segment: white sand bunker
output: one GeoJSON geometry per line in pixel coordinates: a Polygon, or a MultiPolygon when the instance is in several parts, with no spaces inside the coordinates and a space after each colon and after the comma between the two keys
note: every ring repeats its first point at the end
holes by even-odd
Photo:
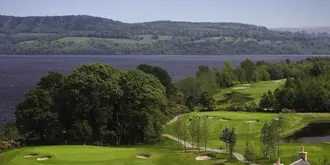
{"type": "Polygon", "coordinates": [[[242,84],[242,86],[251,86],[251,84],[242,84]]]}
{"type": "Polygon", "coordinates": [[[281,80],[277,80],[275,81],[274,82],[278,83],[283,81],[281,80]]]}
{"type": "Polygon", "coordinates": [[[25,157],[23,158],[30,158],[35,157],[39,154],[28,154],[23,156],[25,157]]]}
{"type": "Polygon", "coordinates": [[[245,122],[249,123],[255,123],[260,121],[258,120],[249,120],[245,122]]]}
{"type": "Polygon", "coordinates": [[[51,158],[51,156],[45,156],[37,158],[37,161],[43,161],[47,160],[51,158]]]}
{"type": "Polygon", "coordinates": [[[222,121],[229,121],[231,119],[222,118],[218,120],[222,121]]]}
{"type": "Polygon", "coordinates": [[[235,87],[231,89],[237,90],[242,89],[246,89],[250,87],[235,87]]]}
{"type": "Polygon", "coordinates": [[[212,158],[206,155],[199,155],[201,156],[197,156],[196,159],[197,160],[208,160],[212,159],[212,158]]]}
{"type": "Polygon", "coordinates": [[[142,159],[146,159],[150,157],[150,155],[146,154],[140,154],[136,155],[136,158],[142,159]]]}

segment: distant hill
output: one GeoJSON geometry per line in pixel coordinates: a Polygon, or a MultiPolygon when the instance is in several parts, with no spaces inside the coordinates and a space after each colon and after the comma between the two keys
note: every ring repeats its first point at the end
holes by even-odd
{"type": "Polygon", "coordinates": [[[160,21],[137,23],[125,23],[109,19],[84,15],[55,16],[33,17],[17,17],[0,15],[0,54],[183,54],[287,54],[330,54],[330,35],[326,34],[310,34],[275,31],[260,26],[238,23],[225,22],[223,23],[201,22],[188,22],[160,21]]]}
{"type": "Polygon", "coordinates": [[[302,27],[300,28],[274,28],[271,30],[286,31],[293,32],[304,31],[308,33],[321,33],[325,32],[330,33],[330,27],[302,27]]]}

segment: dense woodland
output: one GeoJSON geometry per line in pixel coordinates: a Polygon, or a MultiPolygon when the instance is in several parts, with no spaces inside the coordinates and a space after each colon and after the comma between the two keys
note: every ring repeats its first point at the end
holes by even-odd
{"type": "Polygon", "coordinates": [[[204,23],[160,21],[130,24],[103,18],[81,15],[77,16],[58,16],[36,17],[24,17],[0,16],[0,54],[179,54],[183,55],[188,54],[330,54],[330,35],[326,33],[315,33],[309,34],[303,31],[294,33],[290,32],[272,31],[265,27],[236,23],[204,23]]]}
{"type": "Polygon", "coordinates": [[[152,143],[156,141],[162,132],[163,126],[170,116],[169,111],[168,101],[165,88],[156,77],[139,70],[132,70],[120,71],[110,66],[95,63],[81,66],[68,75],[64,75],[58,72],[51,72],[47,75],[41,78],[36,88],[32,89],[25,95],[25,99],[17,105],[15,114],[17,128],[27,142],[33,144],[37,142],[43,144],[64,144],[62,143],[74,144],[91,143],[99,145],[108,144],[116,145],[146,143],[152,143]]]}

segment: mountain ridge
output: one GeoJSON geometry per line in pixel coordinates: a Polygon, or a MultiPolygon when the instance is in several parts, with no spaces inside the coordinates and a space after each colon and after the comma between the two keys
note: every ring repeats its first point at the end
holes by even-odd
{"type": "Polygon", "coordinates": [[[330,34],[307,34],[299,32],[294,33],[290,32],[275,31],[262,26],[232,22],[198,22],[176,21],[158,21],[135,23],[126,23],[106,18],[83,15],[49,16],[38,16],[20,17],[0,15],[0,54],[330,54],[330,34]]]}

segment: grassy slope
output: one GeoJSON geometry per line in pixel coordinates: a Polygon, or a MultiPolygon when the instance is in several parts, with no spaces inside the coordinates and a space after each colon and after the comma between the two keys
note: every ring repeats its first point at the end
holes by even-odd
{"type": "MultiPolygon", "coordinates": [[[[260,136],[260,131],[263,125],[266,121],[270,121],[273,117],[279,114],[259,113],[231,112],[220,111],[222,112],[209,112],[205,113],[199,112],[188,114],[180,119],[183,120],[189,124],[189,116],[205,115],[206,114],[210,116],[215,116],[209,120],[211,127],[211,132],[210,139],[208,142],[208,146],[214,148],[224,147],[223,143],[219,141],[219,137],[222,129],[226,126],[232,128],[236,128],[238,135],[238,142],[236,146],[236,151],[244,154],[244,148],[246,140],[251,141],[256,154],[255,158],[260,158],[260,146],[259,142],[260,136]],[[261,122],[253,123],[247,123],[246,120],[257,119],[261,122]],[[220,118],[227,118],[232,119],[229,121],[220,121],[220,118]]],[[[330,144],[316,144],[282,143],[281,146],[281,159],[285,164],[289,164],[297,159],[297,153],[301,146],[305,146],[305,150],[309,153],[308,159],[314,164],[317,164],[319,160],[323,159],[325,154],[330,160],[330,144]]],[[[311,113],[307,114],[281,114],[284,118],[285,125],[281,135],[284,136],[288,135],[297,130],[302,128],[302,126],[306,125],[312,121],[326,120],[330,121],[330,114],[316,114],[311,113]]],[[[166,128],[166,132],[170,134],[175,135],[175,123],[170,125],[166,128]]],[[[272,163],[272,160],[254,160],[263,164],[268,164],[272,163]]]]}
{"type": "MultiPolygon", "coordinates": [[[[245,84],[240,84],[229,88],[225,88],[223,89],[218,93],[217,93],[213,96],[216,101],[218,101],[224,99],[224,94],[231,93],[229,92],[235,91],[246,94],[249,94],[249,97],[253,98],[253,101],[259,102],[260,99],[263,94],[269,90],[274,91],[274,90],[283,86],[286,80],[284,79],[280,80],[272,81],[264,81],[256,83],[253,83],[249,85],[245,84]],[[246,88],[244,89],[237,89],[239,88],[246,88]]],[[[220,107],[224,107],[228,105],[226,105],[217,105],[220,107]]]]}
{"type": "Polygon", "coordinates": [[[108,38],[101,38],[83,37],[67,37],[56,40],[56,41],[61,42],[71,42],[69,41],[80,43],[87,43],[89,39],[90,40],[92,39],[102,41],[110,41],[121,44],[134,44],[138,43],[143,44],[151,44],[158,41],[159,40],[166,40],[171,39],[171,36],[159,36],[159,39],[157,40],[151,39],[152,36],[150,35],[141,35],[139,36],[143,38],[142,40],[126,39],[108,38]]]}
{"type": "MultiPolygon", "coordinates": [[[[222,161],[220,160],[198,161],[195,160],[195,153],[185,153],[176,149],[176,145],[175,141],[163,139],[160,143],[150,146],[141,146],[119,147],[107,147],[85,146],[58,146],[36,147],[30,147],[12,150],[0,153],[0,165],[26,165],[49,164],[56,164],[95,165],[115,164],[122,165],[122,164],[129,165],[135,165],[139,164],[148,165],[188,165],[192,164],[201,165],[206,165],[222,161]],[[36,160],[36,158],[23,158],[23,155],[37,153],[41,156],[43,155],[48,156],[53,156],[53,158],[42,162],[36,160]],[[139,159],[134,156],[142,153],[151,155],[150,159],[139,159]]],[[[238,162],[225,163],[231,165],[242,165],[238,162]]],[[[227,155],[222,154],[218,154],[218,158],[223,158],[227,155]]]]}

